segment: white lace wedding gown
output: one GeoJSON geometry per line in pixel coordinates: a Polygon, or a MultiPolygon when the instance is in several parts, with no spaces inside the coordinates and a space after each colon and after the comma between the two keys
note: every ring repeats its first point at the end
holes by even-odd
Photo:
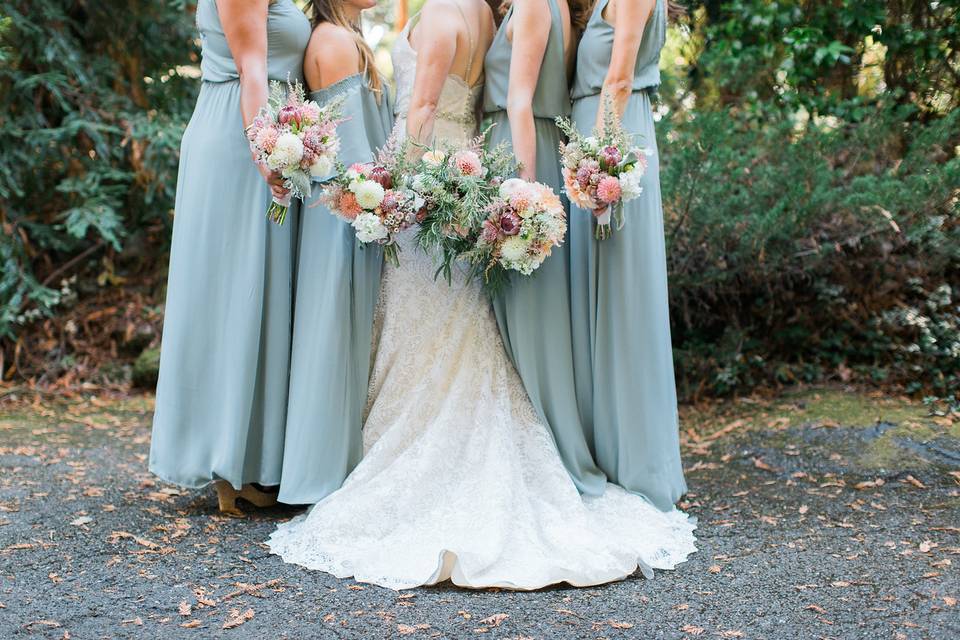
{"type": "MultiPolygon", "coordinates": [[[[644,500],[611,483],[602,497],[581,497],[567,473],[548,429],[539,420],[502,345],[490,304],[477,284],[456,276],[452,286],[434,278],[434,261],[414,246],[412,233],[403,239],[399,267],[386,265],[378,308],[379,335],[375,350],[364,439],[365,456],[340,488],[301,516],[279,526],[268,542],[272,551],[288,562],[398,590],[450,580],[459,586],[534,589],[561,582],[583,587],[621,579],[640,569],[649,577],[653,569],[672,569],[694,551],[693,523],[682,511],[661,512],[644,500]]],[[[464,141],[476,135],[475,113],[480,87],[471,88],[458,76],[449,76],[440,99],[435,135],[442,140],[464,141]]],[[[417,59],[403,32],[392,51],[398,87],[397,111],[400,128],[404,127],[417,59]]]]}

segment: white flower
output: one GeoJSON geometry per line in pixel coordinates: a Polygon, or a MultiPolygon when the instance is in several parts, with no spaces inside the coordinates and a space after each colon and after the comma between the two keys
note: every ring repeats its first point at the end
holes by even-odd
{"type": "Polygon", "coordinates": [[[310,167],[310,175],[317,178],[324,178],[330,175],[333,170],[333,162],[329,156],[321,155],[316,158],[314,162],[310,167]]]}
{"type": "Polygon", "coordinates": [[[583,139],[584,145],[589,152],[594,153],[599,150],[599,140],[594,136],[589,136],[583,139]]]}
{"type": "Polygon", "coordinates": [[[635,166],[634,168],[619,175],[618,179],[620,184],[621,192],[621,197],[623,201],[631,200],[639,196],[642,192],[642,188],[640,182],[643,175],[643,171],[639,166],[635,166]]]}
{"type": "Polygon", "coordinates": [[[370,210],[374,209],[380,205],[385,195],[385,190],[380,184],[372,180],[356,180],[350,184],[350,190],[353,192],[360,207],[370,210]]]}
{"type": "Polygon", "coordinates": [[[352,225],[355,230],[357,239],[363,243],[375,242],[384,239],[388,236],[388,231],[381,221],[375,214],[368,212],[362,212],[353,220],[352,225]]]}
{"type": "Polygon", "coordinates": [[[579,144],[575,142],[566,144],[563,157],[565,167],[572,170],[576,169],[583,158],[584,154],[579,144]]]}
{"type": "Polygon", "coordinates": [[[304,149],[302,141],[294,134],[288,132],[280,135],[277,140],[273,150],[268,158],[268,167],[273,170],[280,170],[298,164],[302,158],[304,149]]]}
{"type": "Polygon", "coordinates": [[[527,241],[519,236],[511,236],[506,239],[501,246],[501,258],[505,261],[512,263],[522,260],[526,256],[527,248],[527,241]]]}
{"type": "Polygon", "coordinates": [[[511,178],[504,181],[499,188],[499,195],[501,198],[508,199],[520,188],[525,188],[527,183],[523,180],[518,178],[511,178]]]}
{"type": "Polygon", "coordinates": [[[428,151],[423,154],[422,159],[425,164],[432,166],[438,166],[444,162],[446,158],[446,154],[441,151],[428,151]]]}

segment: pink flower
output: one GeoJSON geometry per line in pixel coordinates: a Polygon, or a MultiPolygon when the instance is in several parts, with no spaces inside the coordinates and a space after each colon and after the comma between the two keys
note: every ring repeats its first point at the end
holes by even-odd
{"type": "Polygon", "coordinates": [[[384,196],[380,206],[384,212],[391,212],[397,209],[400,203],[400,199],[396,192],[392,191],[387,191],[384,196]]]}
{"type": "Polygon", "coordinates": [[[278,114],[278,121],[282,124],[287,124],[294,122],[299,125],[302,121],[302,117],[297,106],[288,105],[281,108],[278,114]]]}
{"type": "Polygon", "coordinates": [[[620,150],[614,146],[610,145],[605,147],[600,151],[599,156],[600,160],[608,167],[616,166],[621,161],[622,157],[620,150]]]}
{"type": "Polygon", "coordinates": [[[520,232],[521,222],[520,217],[510,211],[501,215],[499,222],[500,228],[505,235],[510,236],[516,235],[520,232]]]}
{"type": "Polygon", "coordinates": [[[481,232],[481,236],[484,241],[491,244],[495,242],[498,238],[500,233],[498,228],[494,221],[488,219],[483,222],[481,232]]]}
{"type": "Polygon", "coordinates": [[[392,188],[392,177],[389,171],[385,167],[379,166],[375,166],[365,175],[370,179],[380,184],[384,189],[388,189],[392,188]]]}
{"type": "Polygon", "coordinates": [[[369,177],[373,166],[369,163],[353,163],[349,168],[349,170],[354,172],[365,177],[369,177]]]}
{"type": "Polygon", "coordinates": [[[468,176],[479,176],[483,169],[480,157],[474,152],[470,150],[460,150],[452,156],[452,161],[454,166],[461,175],[468,176]]]}
{"type": "Polygon", "coordinates": [[[312,101],[308,101],[303,104],[300,109],[304,119],[311,122],[315,122],[320,119],[321,111],[318,105],[312,101]]]}
{"type": "Polygon", "coordinates": [[[303,155],[300,159],[300,169],[309,169],[311,165],[315,162],[317,158],[317,154],[313,152],[314,151],[304,144],[303,151],[303,155]]]}
{"type": "Polygon", "coordinates": [[[599,172],[599,163],[592,160],[584,160],[580,165],[576,173],[576,179],[579,184],[581,189],[585,189],[591,184],[591,178],[599,172]]]}
{"type": "Polygon", "coordinates": [[[606,176],[600,180],[597,186],[597,197],[603,202],[609,204],[616,202],[621,197],[621,188],[618,180],[611,176],[606,176]]]}
{"type": "Polygon", "coordinates": [[[353,220],[356,216],[360,214],[362,210],[353,193],[347,190],[341,193],[336,208],[341,216],[349,220],[353,220]]]}
{"type": "Polygon", "coordinates": [[[264,127],[255,133],[254,144],[260,149],[268,153],[272,152],[279,136],[279,133],[275,127],[264,127]]]}

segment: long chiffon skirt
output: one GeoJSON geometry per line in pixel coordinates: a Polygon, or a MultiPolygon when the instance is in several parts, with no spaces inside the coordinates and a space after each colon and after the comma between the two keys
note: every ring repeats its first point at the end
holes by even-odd
{"type": "MultiPolygon", "coordinates": [[[[590,213],[572,206],[570,217],[571,295],[576,378],[583,422],[592,433],[596,462],[611,481],[645,497],[662,510],[669,510],[686,489],[679,452],[677,404],[670,332],[663,218],[659,181],[659,156],[654,152],[642,182],[643,194],[625,205],[625,226],[601,242],[594,239],[594,220],[590,213]]],[[[639,135],[636,141],[656,151],[656,141],[649,96],[644,90],[631,96],[623,118],[626,131],[639,135]]],[[[588,133],[593,127],[600,97],[592,96],[573,102],[573,120],[581,132],[588,133]]]]}
{"type": "Polygon", "coordinates": [[[282,461],[291,329],[294,242],[299,214],[295,203],[282,227],[270,223],[264,216],[270,200],[269,190],[252,161],[240,113],[240,83],[203,83],[192,119],[182,141],[157,394],[149,468],[161,478],[188,487],[199,487],[220,478],[237,487],[251,481],[271,485],[279,484],[282,461]]]}
{"type": "MultiPolygon", "coordinates": [[[[594,463],[590,444],[592,437],[587,426],[581,422],[574,385],[569,289],[570,267],[569,248],[565,245],[554,249],[552,254],[531,277],[512,277],[509,285],[492,301],[504,346],[516,367],[528,394],[541,419],[547,424],[552,432],[562,460],[577,488],[586,495],[601,495],[606,488],[606,478],[594,463]]],[[[552,187],[558,194],[562,194],[562,179],[557,158],[560,133],[553,120],[538,117],[535,121],[537,145],[537,180],[552,187]]],[[[510,140],[510,126],[505,111],[492,114],[491,147],[510,140]]]]}

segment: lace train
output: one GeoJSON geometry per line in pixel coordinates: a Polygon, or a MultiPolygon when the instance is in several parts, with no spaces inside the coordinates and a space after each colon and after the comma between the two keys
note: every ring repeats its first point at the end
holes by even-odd
{"type": "Polygon", "coordinates": [[[460,586],[534,589],[561,582],[583,587],[621,579],[641,568],[648,577],[653,569],[672,569],[694,551],[693,523],[681,511],[661,512],[642,498],[611,484],[602,497],[581,498],[565,470],[548,429],[540,423],[504,350],[490,306],[479,287],[456,276],[452,286],[433,280],[434,263],[407,239],[403,243],[400,268],[386,267],[378,309],[380,332],[371,381],[368,414],[364,429],[365,457],[340,489],[315,506],[310,512],[280,526],[268,543],[287,562],[399,590],[449,580],[460,586]]]}

